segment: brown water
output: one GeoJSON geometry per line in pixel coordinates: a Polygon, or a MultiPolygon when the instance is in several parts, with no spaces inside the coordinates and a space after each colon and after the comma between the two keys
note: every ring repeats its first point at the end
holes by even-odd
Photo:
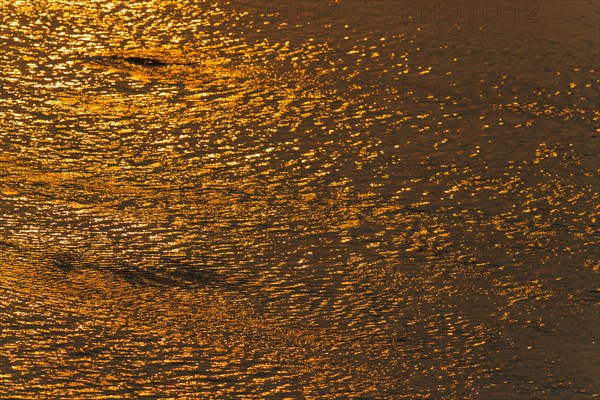
{"type": "Polygon", "coordinates": [[[410,2],[379,0],[219,2],[173,1],[3,1],[0,6],[0,149],[0,398],[204,398],[585,399],[600,396],[598,247],[600,215],[598,178],[599,92],[599,4],[595,1],[484,2],[474,8],[451,2],[410,2]]]}

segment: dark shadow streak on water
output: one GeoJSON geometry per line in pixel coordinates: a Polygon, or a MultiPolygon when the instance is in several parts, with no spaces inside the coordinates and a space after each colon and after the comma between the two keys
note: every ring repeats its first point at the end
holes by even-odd
{"type": "Polygon", "coordinates": [[[150,265],[138,266],[123,262],[116,262],[109,265],[102,265],[78,260],[72,254],[64,253],[52,257],[49,267],[51,270],[68,274],[78,271],[89,270],[107,271],[116,277],[124,280],[134,286],[165,286],[182,289],[209,288],[223,289],[233,291],[239,290],[246,283],[246,279],[235,278],[234,280],[217,271],[211,271],[206,265],[206,260],[196,263],[164,255],[150,265]]]}
{"type": "Polygon", "coordinates": [[[192,66],[196,65],[195,63],[175,62],[168,61],[153,57],[133,56],[109,55],[103,56],[94,56],[84,57],[85,60],[103,65],[114,66],[118,66],[124,63],[132,65],[157,68],[157,67],[180,66],[192,66]]]}

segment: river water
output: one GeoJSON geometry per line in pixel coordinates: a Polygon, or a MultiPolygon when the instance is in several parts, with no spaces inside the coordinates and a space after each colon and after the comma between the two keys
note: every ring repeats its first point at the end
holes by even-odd
{"type": "Polygon", "coordinates": [[[600,396],[598,248],[600,208],[598,204],[599,36],[600,9],[597,1],[469,2],[361,0],[317,1],[127,1],[1,1],[0,8],[0,398],[164,398],[561,399],[586,399],[600,396]]]}

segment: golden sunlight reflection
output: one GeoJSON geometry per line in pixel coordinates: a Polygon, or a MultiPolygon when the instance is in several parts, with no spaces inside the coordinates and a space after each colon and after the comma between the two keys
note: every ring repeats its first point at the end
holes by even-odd
{"type": "Polygon", "coordinates": [[[0,398],[218,398],[513,399],[598,397],[598,237],[600,217],[597,156],[593,144],[599,139],[597,6],[589,2],[490,2],[459,14],[447,14],[460,3],[351,0],[299,1],[204,0],[96,1],[0,0],[0,279],[0,398]]]}

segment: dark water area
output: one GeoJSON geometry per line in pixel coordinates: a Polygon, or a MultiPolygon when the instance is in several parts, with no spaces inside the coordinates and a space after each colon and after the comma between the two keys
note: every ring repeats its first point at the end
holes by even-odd
{"type": "Polygon", "coordinates": [[[374,399],[586,399],[600,397],[599,240],[600,4],[595,0],[466,2],[377,0],[269,1],[0,1],[0,399],[170,398],[175,399],[247,398],[374,399]]]}

